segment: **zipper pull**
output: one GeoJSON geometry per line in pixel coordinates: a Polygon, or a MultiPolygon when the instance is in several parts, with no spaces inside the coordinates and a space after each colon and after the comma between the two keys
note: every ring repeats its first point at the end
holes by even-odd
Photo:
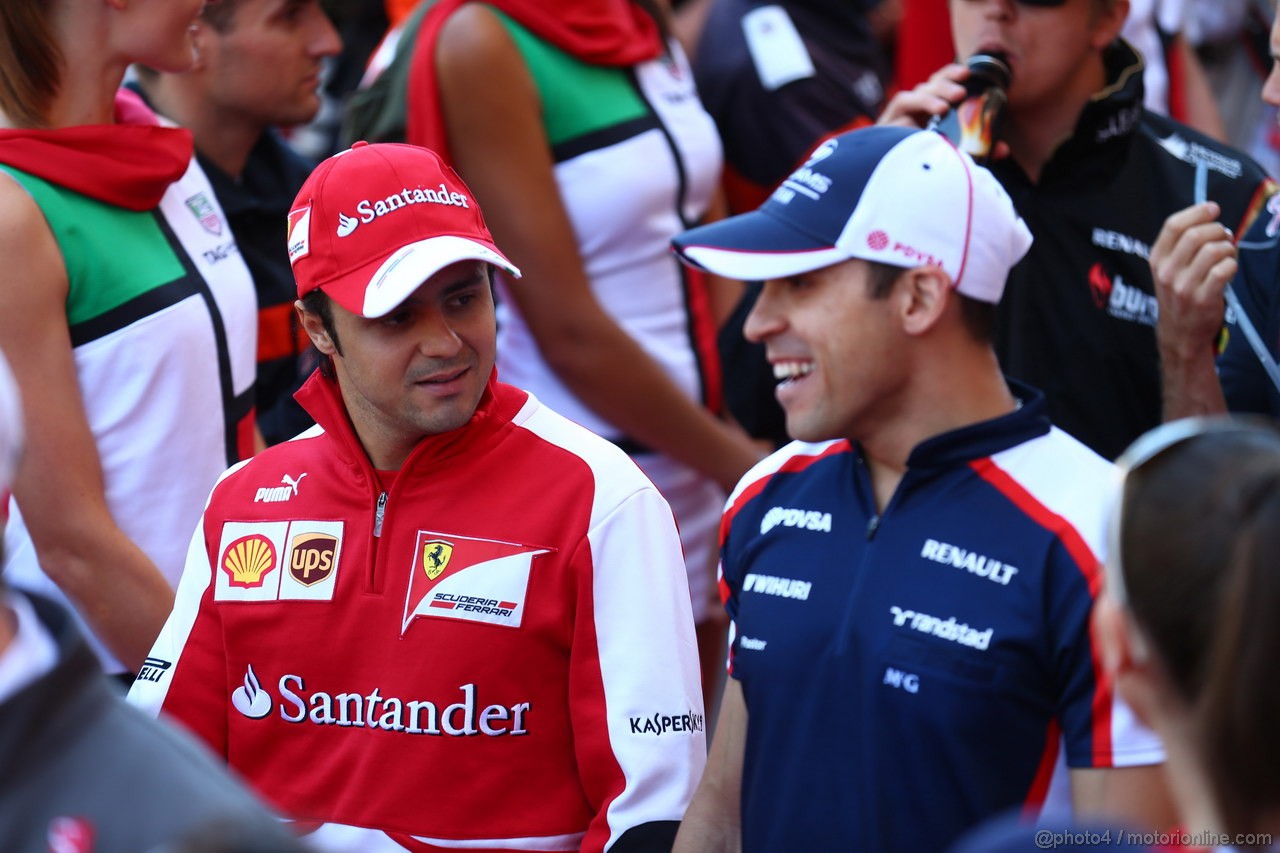
{"type": "Polygon", "coordinates": [[[373,537],[380,537],[382,530],[386,504],[389,495],[384,491],[379,496],[376,507],[375,521],[373,533],[373,537]]]}
{"type": "Polygon", "coordinates": [[[869,541],[873,539],[880,523],[880,515],[873,515],[869,520],[867,525],[866,534],[867,540],[869,541]]]}

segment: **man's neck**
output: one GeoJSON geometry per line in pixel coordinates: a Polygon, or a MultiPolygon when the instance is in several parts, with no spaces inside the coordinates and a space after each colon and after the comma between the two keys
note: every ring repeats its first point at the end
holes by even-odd
{"type": "Polygon", "coordinates": [[[1017,404],[1004,379],[993,351],[985,345],[948,362],[948,369],[937,366],[918,373],[904,402],[891,417],[870,429],[858,440],[868,466],[879,512],[883,511],[891,499],[906,471],[907,461],[914,449],[926,440],[963,427],[1005,415],[1014,410],[1017,404]]]}
{"type": "Polygon", "coordinates": [[[1038,182],[1046,165],[1060,146],[1074,134],[1081,115],[1090,101],[1106,84],[1106,68],[1101,54],[1097,54],[1080,72],[1066,89],[1054,97],[1045,99],[1034,105],[1011,108],[1006,116],[1003,136],[1010,146],[1012,157],[1034,184],[1038,182]]]}
{"type": "Polygon", "coordinates": [[[140,82],[147,98],[157,112],[192,132],[195,146],[201,154],[231,178],[238,179],[243,172],[251,152],[265,132],[265,128],[240,121],[209,108],[206,101],[195,93],[183,88],[184,81],[174,75],[161,75],[153,79],[140,82]]]}

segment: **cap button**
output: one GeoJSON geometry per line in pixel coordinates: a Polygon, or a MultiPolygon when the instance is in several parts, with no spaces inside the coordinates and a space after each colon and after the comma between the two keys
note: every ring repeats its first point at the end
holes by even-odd
{"type": "Polygon", "coordinates": [[[366,141],[362,140],[361,141],[357,141],[352,144],[351,148],[354,149],[364,147],[366,147],[370,144],[366,141]]]}

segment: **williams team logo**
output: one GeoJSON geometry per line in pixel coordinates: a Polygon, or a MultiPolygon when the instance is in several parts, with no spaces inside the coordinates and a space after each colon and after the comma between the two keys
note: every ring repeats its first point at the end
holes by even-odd
{"type": "Polygon", "coordinates": [[[430,617],[479,622],[510,627],[520,627],[534,557],[553,550],[523,544],[461,536],[431,531],[418,531],[401,630],[402,636],[416,617],[430,617]]]}
{"type": "Polygon", "coordinates": [[[290,600],[332,601],[334,595],[342,550],[343,521],[305,520],[258,522],[229,521],[224,524],[214,585],[214,601],[259,602],[290,600]]]}
{"type": "Polygon", "coordinates": [[[205,230],[215,235],[220,236],[223,230],[221,219],[211,203],[205,193],[201,192],[187,199],[185,203],[205,230]]]}

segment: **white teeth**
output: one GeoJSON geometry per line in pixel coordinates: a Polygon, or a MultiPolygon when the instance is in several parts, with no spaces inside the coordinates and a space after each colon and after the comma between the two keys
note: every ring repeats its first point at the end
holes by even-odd
{"type": "Polygon", "coordinates": [[[775,379],[780,380],[789,380],[798,378],[812,373],[814,369],[814,364],[806,362],[778,362],[773,365],[773,371],[775,379]]]}

